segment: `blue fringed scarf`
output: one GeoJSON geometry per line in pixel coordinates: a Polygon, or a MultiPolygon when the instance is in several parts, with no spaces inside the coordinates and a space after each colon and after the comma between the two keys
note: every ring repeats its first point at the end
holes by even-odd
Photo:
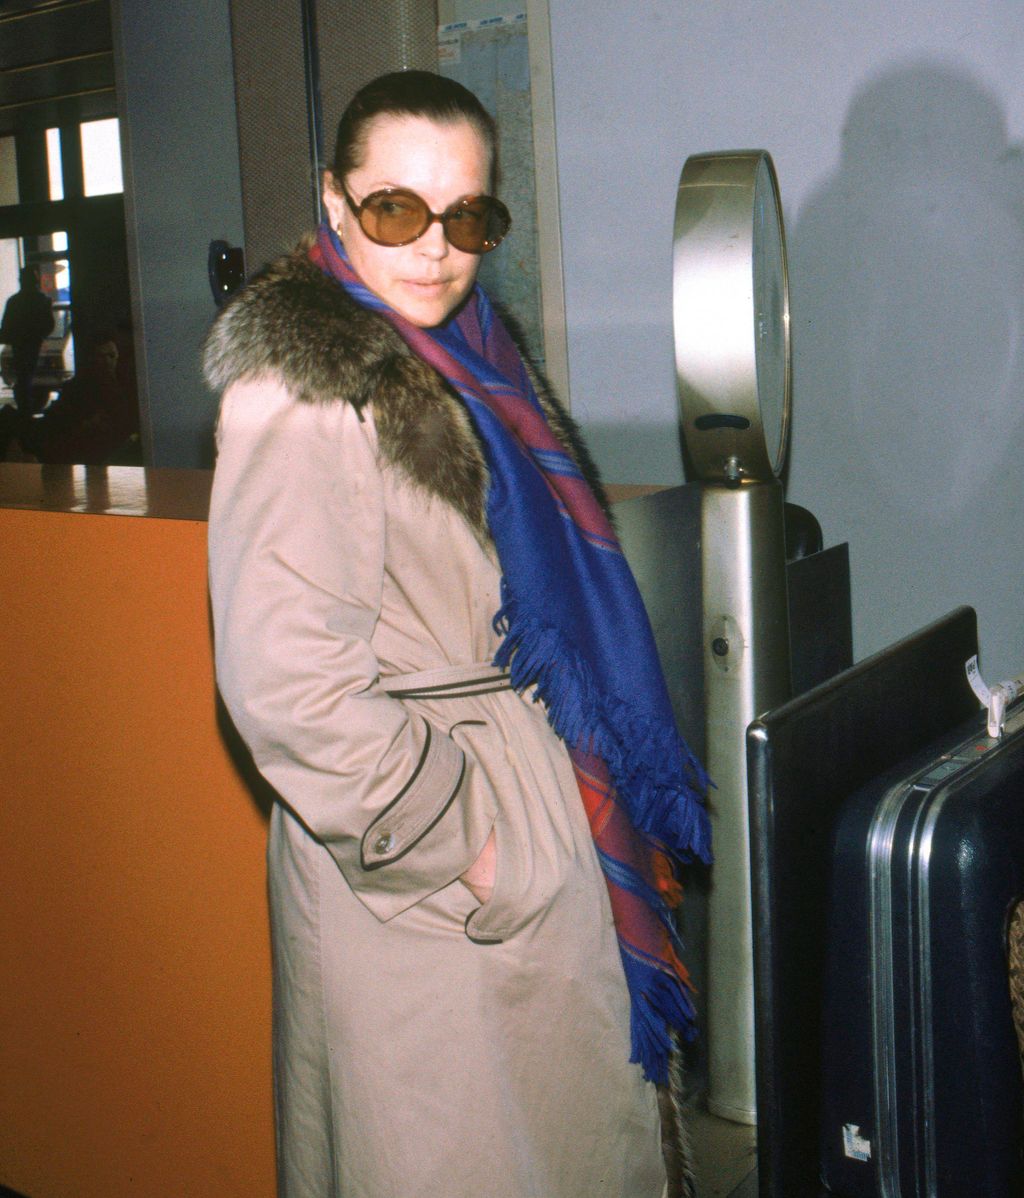
{"type": "Polygon", "coordinates": [[[707,781],[702,768],[678,735],[646,612],[611,525],[569,453],[550,431],[519,352],[478,286],[455,320],[432,330],[414,326],[366,288],[353,271],[333,230],[323,225],[310,257],[358,302],[386,317],[417,356],[434,367],[463,400],[483,443],[490,476],[486,513],[502,571],[502,605],[494,624],[505,635],[494,663],[507,668],[517,691],[535,685],[553,728],[568,746],[607,884],[631,1001],[631,1057],[654,1082],[666,1081],[671,1028],[689,1040],[696,1033],[688,976],[675,951],[676,936],[671,909],[681,898],[675,863],[710,859],[710,833],[704,801],[707,781]]]}

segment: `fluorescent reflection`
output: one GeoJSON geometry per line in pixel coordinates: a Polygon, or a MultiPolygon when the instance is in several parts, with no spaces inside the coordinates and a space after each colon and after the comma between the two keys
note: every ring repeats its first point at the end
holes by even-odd
{"type": "Polygon", "coordinates": [[[81,125],[81,142],[82,146],[84,195],[88,197],[123,192],[123,186],[119,134],[119,123],[116,117],[103,120],[87,122],[81,125]]]}
{"type": "Polygon", "coordinates": [[[48,167],[49,191],[49,198],[52,202],[64,199],[62,160],[60,138],[60,132],[58,128],[51,128],[46,130],[47,163],[48,167]]]}

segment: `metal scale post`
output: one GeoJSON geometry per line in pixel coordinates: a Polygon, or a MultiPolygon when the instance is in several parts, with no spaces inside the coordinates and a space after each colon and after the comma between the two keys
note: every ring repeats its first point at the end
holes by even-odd
{"type": "Polygon", "coordinates": [[[674,243],[674,334],[681,417],[689,455],[700,480],[703,635],[707,768],[715,787],[709,798],[715,854],[708,905],[707,1013],[708,1054],[708,1107],[713,1113],[740,1123],[756,1123],[752,925],[745,730],[754,717],[788,699],[791,690],[783,489],[778,477],[784,460],[789,416],[791,367],[788,285],[782,215],[773,163],[767,152],[756,150],[693,155],[683,167],[677,195],[674,243]]]}

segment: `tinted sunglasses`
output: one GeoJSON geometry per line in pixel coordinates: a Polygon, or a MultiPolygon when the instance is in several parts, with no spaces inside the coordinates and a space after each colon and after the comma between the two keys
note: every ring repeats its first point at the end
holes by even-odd
{"type": "Polygon", "coordinates": [[[377,244],[390,247],[404,246],[421,237],[435,220],[440,222],[447,240],[458,249],[466,253],[481,254],[491,251],[501,242],[511,226],[511,217],[505,205],[496,198],[488,195],[472,196],[459,200],[441,213],[433,213],[421,196],[407,189],[388,188],[371,193],[357,206],[343,185],[342,191],[348,205],[367,237],[377,244]]]}

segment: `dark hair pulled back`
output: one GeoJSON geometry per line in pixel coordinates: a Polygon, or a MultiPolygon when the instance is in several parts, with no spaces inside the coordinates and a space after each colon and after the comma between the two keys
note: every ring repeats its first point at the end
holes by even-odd
{"type": "Polygon", "coordinates": [[[482,137],[489,155],[492,176],[495,170],[497,136],[495,123],[474,94],[458,82],[428,71],[407,70],[384,74],[368,83],[357,92],[343,113],[338,127],[334,156],[330,169],[334,179],[340,182],[362,163],[371,123],[378,117],[388,116],[425,118],[443,125],[468,120],[482,137]]]}

